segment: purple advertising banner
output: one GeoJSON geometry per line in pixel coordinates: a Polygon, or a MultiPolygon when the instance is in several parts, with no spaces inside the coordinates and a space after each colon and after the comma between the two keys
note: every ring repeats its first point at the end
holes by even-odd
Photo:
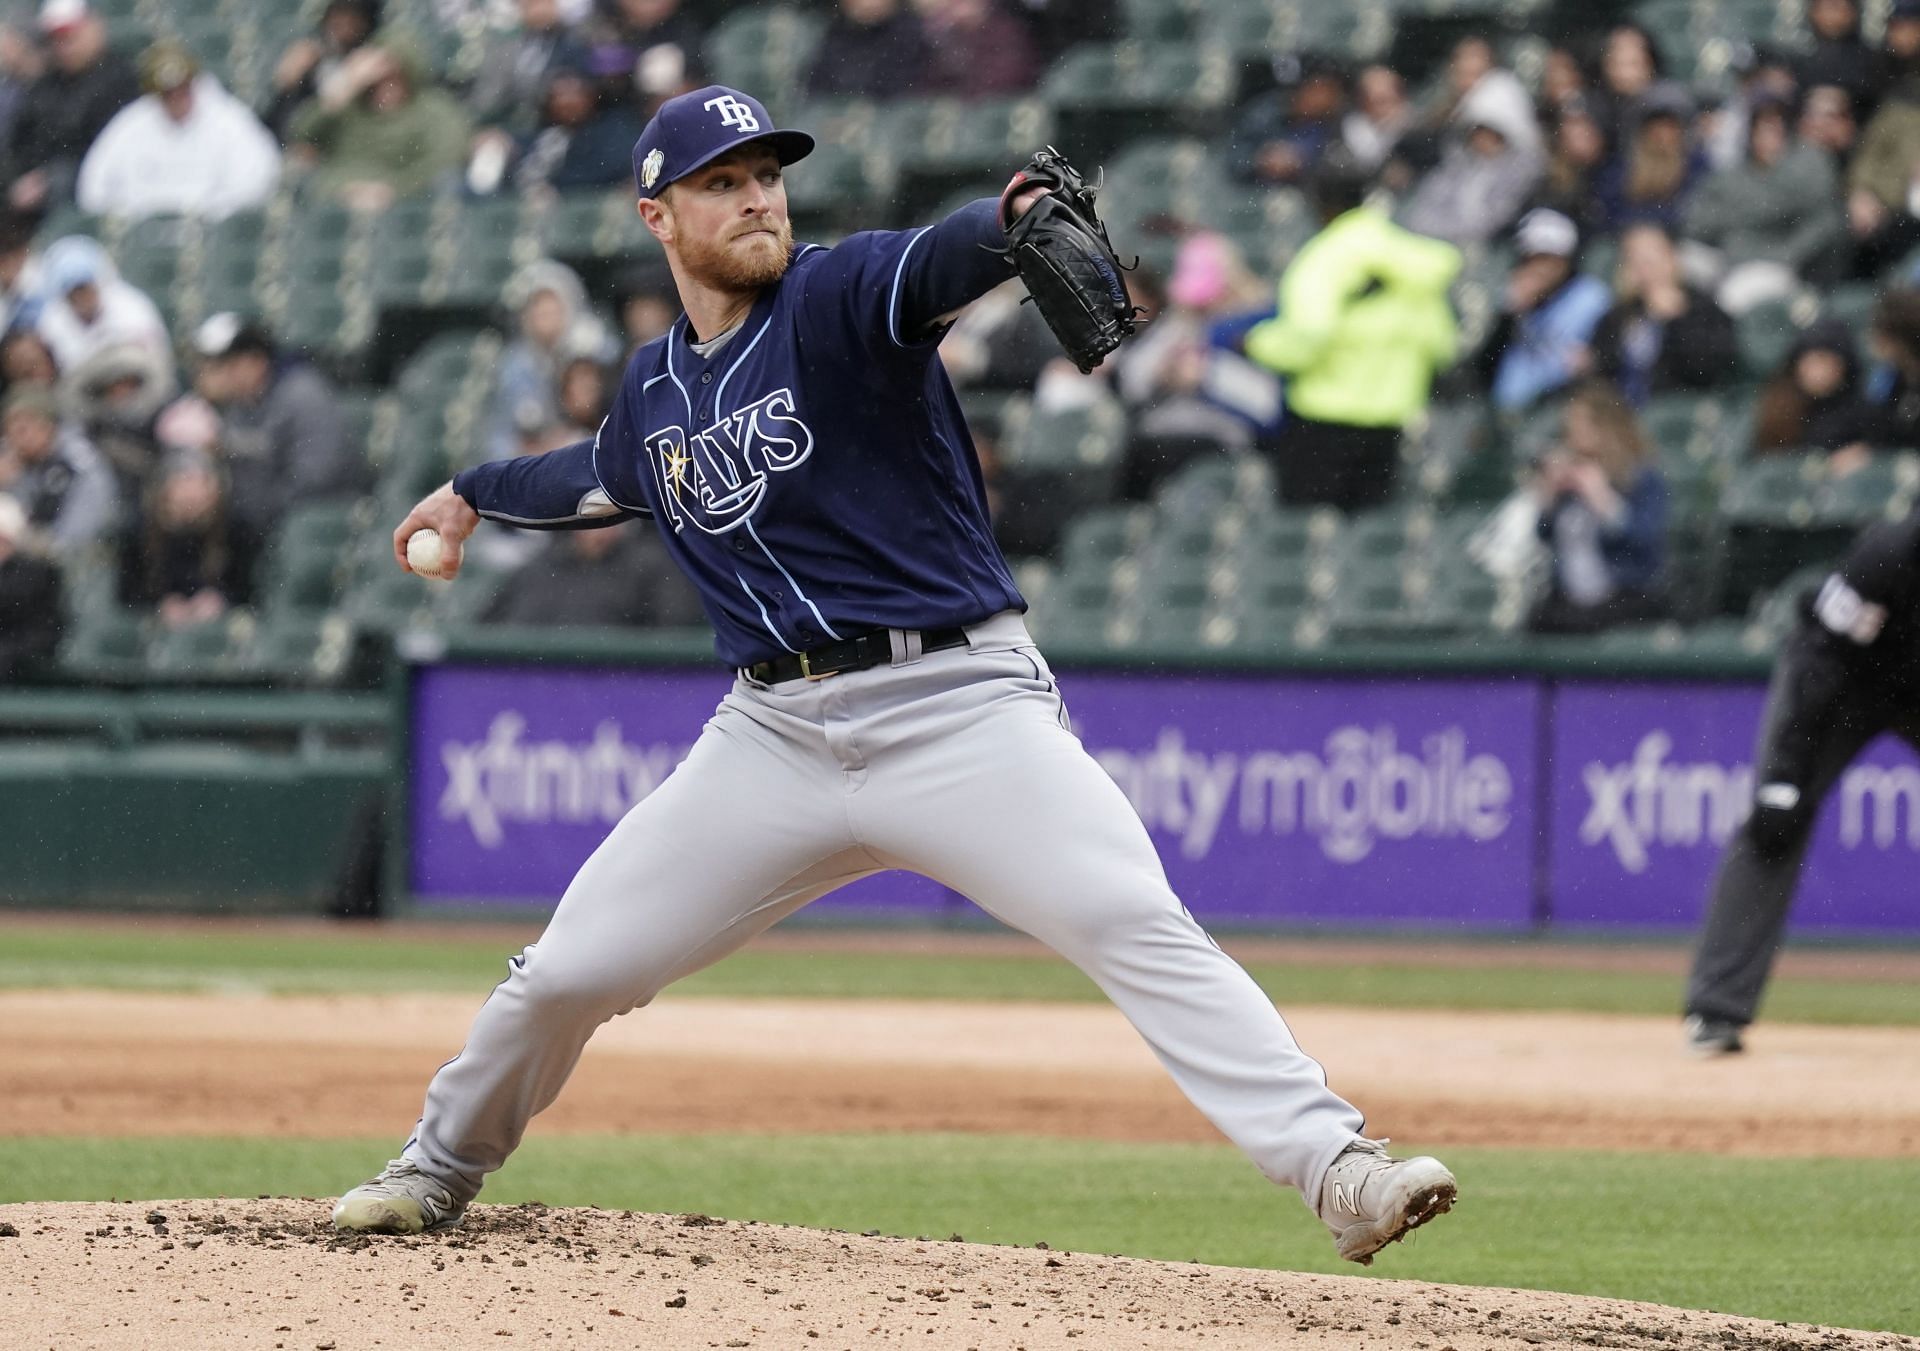
{"type": "MultiPolygon", "coordinates": [[[[1765,695],[1758,685],[1572,684],[1557,688],[1552,720],[1551,896],[1554,920],[1577,925],[1694,926],[1701,916],[1723,844],[1746,816],[1752,791],[1752,755],[1765,695]]],[[[1822,810],[1793,915],[1794,929],[1920,929],[1920,761],[1903,742],[1882,737],[1850,766],[1822,810]]]]}
{"type": "MultiPolygon", "coordinates": [[[[1512,929],[1531,925],[1541,694],[1527,681],[1342,681],[1081,674],[1062,679],[1076,730],[1145,820],[1177,890],[1196,916],[1231,922],[1426,923],[1512,929]]],[[[706,672],[454,666],[421,668],[415,675],[411,781],[412,889],[418,902],[551,902],[625,809],[655,787],[683,755],[724,691],[724,676],[706,672]]],[[[959,902],[934,884],[894,874],[860,883],[831,899],[869,906],[935,908],[959,902]]]]}

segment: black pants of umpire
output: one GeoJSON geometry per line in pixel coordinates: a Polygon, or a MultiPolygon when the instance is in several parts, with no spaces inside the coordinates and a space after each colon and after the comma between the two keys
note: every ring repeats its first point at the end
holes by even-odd
{"type": "Polygon", "coordinates": [[[1756,787],[1789,782],[1801,791],[1797,809],[1785,817],[1762,821],[1759,807],[1728,843],[1712,887],[1705,925],[1694,958],[1686,996],[1686,1013],[1745,1026],[1752,1021],[1781,943],[1806,851],[1821,805],[1852,760],[1879,734],[1891,731],[1920,748],[1920,709],[1893,706],[1884,697],[1853,690],[1813,667],[1823,660],[1810,642],[1797,633],[1788,639],[1773,675],[1754,761],[1756,787]]]}
{"type": "Polygon", "coordinates": [[[1391,499],[1403,432],[1397,427],[1368,427],[1313,421],[1288,411],[1287,420],[1267,448],[1275,468],[1280,502],[1288,506],[1328,506],[1350,513],[1383,505],[1391,499]]]}

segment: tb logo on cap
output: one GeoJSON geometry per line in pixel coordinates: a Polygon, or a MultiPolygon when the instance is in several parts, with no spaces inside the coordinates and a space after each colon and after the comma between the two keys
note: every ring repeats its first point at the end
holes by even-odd
{"type": "Polygon", "coordinates": [[[751,107],[731,95],[722,95],[706,101],[702,106],[706,110],[718,109],[723,126],[747,132],[755,132],[761,129],[759,121],[751,107]]]}

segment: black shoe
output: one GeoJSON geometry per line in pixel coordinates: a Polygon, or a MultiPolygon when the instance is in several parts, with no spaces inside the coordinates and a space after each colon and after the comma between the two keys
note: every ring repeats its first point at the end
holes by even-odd
{"type": "Polygon", "coordinates": [[[1696,1014],[1687,1017],[1683,1025],[1686,1050],[1698,1058],[1709,1058],[1740,1053],[1744,1048],[1741,1035],[1742,1025],[1729,1021],[1696,1014]]]}

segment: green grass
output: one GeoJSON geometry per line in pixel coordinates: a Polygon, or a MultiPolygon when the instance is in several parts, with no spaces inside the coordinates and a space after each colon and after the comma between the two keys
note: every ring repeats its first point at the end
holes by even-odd
{"type": "MultiPolygon", "coordinates": [[[[344,930],[336,934],[142,932],[137,918],[124,929],[23,927],[7,930],[0,960],[0,988],[214,989],[243,988],[282,992],[466,991],[481,995],[504,975],[507,944],[448,930],[445,935],[344,930]]],[[[1252,973],[1280,1005],[1325,1003],[1384,1008],[1524,1009],[1674,1015],[1680,995],[1677,979],[1661,974],[1494,966],[1433,967],[1385,962],[1330,965],[1253,965],[1252,973]]],[[[683,981],[674,992],[689,995],[1075,1000],[1100,998],[1093,985],[1064,962],[1022,957],[748,951],[683,981]]],[[[1840,1024],[1920,1025],[1920,1004],[1907,982],[1781,979],[1769,991],[1767,1018],[1840,1024]]]]}
{"type": "MultiPolygon", "coordinates": [[[[1018,1244],[1250,1266],[1358,1274],[1334,1259],[1324,1233],[1293,1196],[1270,1187],[1228,1146],[1120,1144],[992,1137],[851,1136],[535,1137],[490,1185],[486,1199],[718,1214],[852,1230],[1018,1244]]],[[[1562,1290],[1804,1322],[1920,1333],[1920,1228],[1920,1160],[1756,1160],[1503,1150],[1446,1150],[1466,1198],[1455,1213],[1384,1255],[1373,1270],[1379,1276],[1562,1290]]],[[[395,1141],[121,1140],[0,1139],[0,1201],[272,1194],[329,1195],[373,1171],[395,1141]]]]}

